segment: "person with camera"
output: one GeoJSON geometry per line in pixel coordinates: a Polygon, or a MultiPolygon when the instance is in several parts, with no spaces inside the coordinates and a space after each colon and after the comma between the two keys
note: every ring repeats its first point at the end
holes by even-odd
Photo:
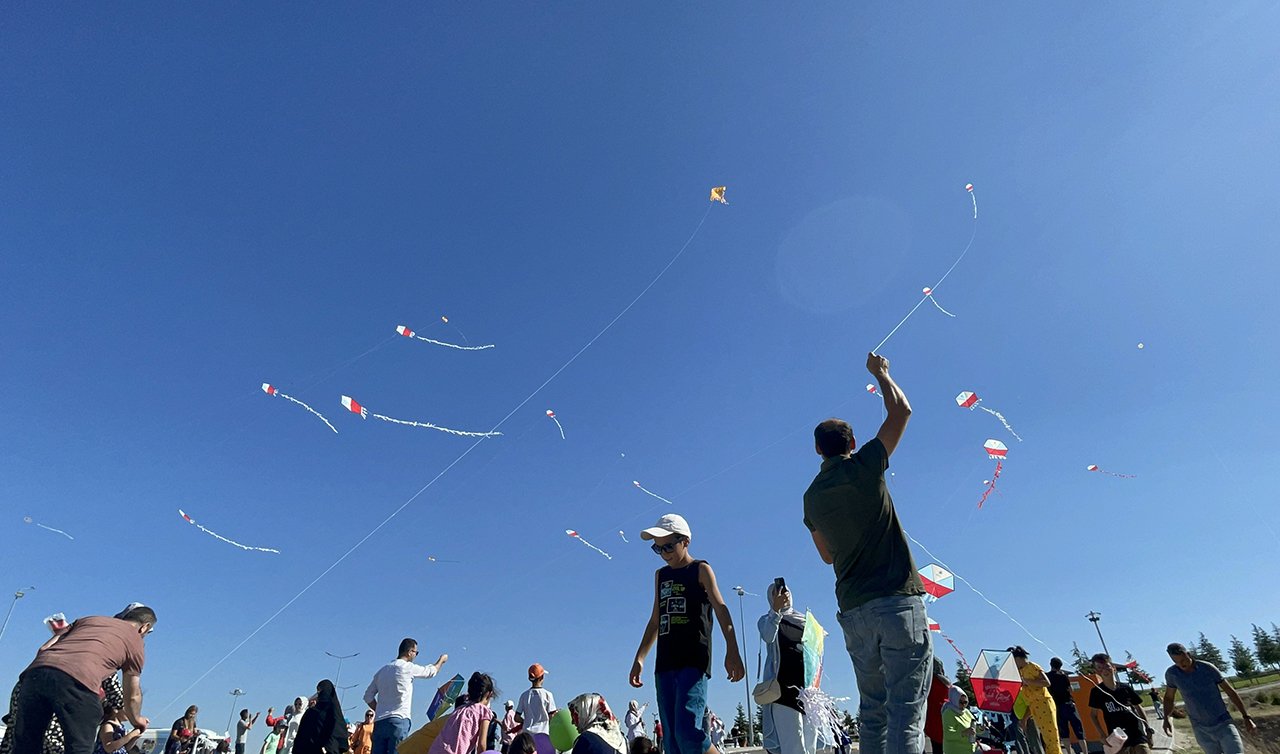
{"type": "Polygon", "coordinates": [[[780,576],[769,585],[767,593],[770,610],[758,619],[758,631],[767,651],[767,660],[762,672],[762,679],[754,691],[754,699],[761,705],[764,748],[771,754],[813,754],[816,748],[816,731],[805,725],[799,693],[805,686],[803,639],[806,616],[794,609],[792,595],[780,576]]]}

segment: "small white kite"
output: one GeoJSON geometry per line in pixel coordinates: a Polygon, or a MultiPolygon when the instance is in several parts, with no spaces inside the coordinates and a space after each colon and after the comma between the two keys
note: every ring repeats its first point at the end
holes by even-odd
{"type": "Polygon", "coordinates": [[[190,524],[195,526],[203,532],[219,540],[232,545],[243,550],[276,554],[280,554],[278,549],[248,546],[225,537],[199,524],[181,509],[178,509],[180,516],[190,524]]]}
{"type": "Polygon", "coordinates": [[[426,422],[421,422],[398,419],[372,412],[350,396],[342,395],[341,403],[349,412],[360,415],[362,419],[366,419],[370,416],[386,422],[407,426],[432,429],[457,436],[470,437],[488,437],[499,436],[503,433],[497,431],[483,432],[464,431],[441,426],[426,422]]]}
{"type": "Polygon", "coordinates": [[[576,530],[566,529],[565,532],[568,536],[575,539],[584,545],[602,555],[607,559],[612,560],[612,557],[605,551],[593,545],[582,537],[576,530]]]}

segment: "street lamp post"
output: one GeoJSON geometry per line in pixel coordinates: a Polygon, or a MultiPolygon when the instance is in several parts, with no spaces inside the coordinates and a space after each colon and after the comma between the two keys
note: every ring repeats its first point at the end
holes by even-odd
{"type": "MultiPolygon", "coordinates": [[[[743,603],[745,595],[758,596],[748,592],[741,585],[732,587],[739,597],[742,644],[742,655],[745,672],[747,665],[746,623],[743,603]]],[[[755,744],[754,729],[754,719],[751,694],[752,687],[749,681],[749,672],[747,676],[748,682],[744,684],[746,693],[747,713],[747,746],[752,748],[755,744]]]]}
{"type": "Polygon", "coordinates": [[[231,735],[231,723],[234,716],[238,700],[239,697],[244,695],[247,693],[238,688],[236,688],[229,692],[233,697],[233,700],[227,724],[228,737],[231,735]]]}
{"type": "MultiPolygon", "coordinates": [[[[346,689],[354,688],[360,684],[357,683],[344,686],[337,687],[339,691],[340,695],[340,706],[342,705],[343,697],[346,689]]],[[[346,707],[342,707],[343,711],[347,709],[346,707]]],[[[352,706],[358,706],[353,704],[352,706]]],[[[363,702],[363,698],[361,701],[363,702]]]]}
{"type": "Polygon", "coordinates": [[[0,639],[2,639],[7,627],[9,621],[18,600],[24,597],[26,593],[35,589],[34,585],[27,588],[16,590],[4,620],[0,627],[0,639]]]}
{"type": "MultiPolygon", "coordinates": [[[[325,654],[330,657],[338,660],[338,664],[337,673],[333,682],[337,687],[340,682],[342,664],[344,660],[356,657],[360,654],[359,652],[348,655],[339,655],[326,651],[325,654]]],[[[340,704],[342,700],[342,696],[340,693],[340,704]]]]}
{"type": "Polygon", "coordinates": [[[1109,656],[1111,656],[1100,629],[1100,625],[1101,614],[1095,611],[1090,611],[1085,617],[1091,622],[1093,623],[1098,634],[1104,652],[1109,656]]]}

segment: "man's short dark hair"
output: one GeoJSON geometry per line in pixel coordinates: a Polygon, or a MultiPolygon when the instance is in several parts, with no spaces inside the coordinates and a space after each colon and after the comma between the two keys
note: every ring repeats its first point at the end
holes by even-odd
{"type": "Polygon", "coordinates": [[[1175,642],[1176,643],[1170,643],[1167,647],[1167,653],[1170,655],[1177,655],[1188,654],[1187,648],[1183,644],[1175,642]]]}
{"type": "Polygon", "coordinates": [[[138,606],[124,613],[120,619],[141,625],[149,623],[154,626],[157,621],[156,614],[152,608],[145,606],[138,606]]]}
{"type": "Polygon", "coordinates": [[[849,452],[854,436],[851,426],[843,420],[832,418],[819,423],[814,431],[815,442],[820,452],[824,458],[830,458],[837,457],[849,452]]]}
{"type": "Polygon", "coordinates": [[[1057,657],[1053,657],[1050,661],[1051,668],[1056,669],[1060,669],[1063,665],[1063,661],[1057,657]]]}
{"type": "Polygon", "coordinates": [[[248,719],[250,715],[250,710],[246,708],[241,710],[240,715],[241,719],[248,719]]]}
{"type": "Polygon", "coordinates": [[[1109,654],[1104,653],[1100,653],[1093,654],[1090,659],[1091,663],[1099,663],[1099,662],[1111,664],[1112,660],[1109,654]]]}
{"type": "Polygon", "coordinates": [[[406,638],[400,640],[400,650],[396,657],[403,657],[408,654],[410,650],[418,648],[418,640],[406,638]]]}

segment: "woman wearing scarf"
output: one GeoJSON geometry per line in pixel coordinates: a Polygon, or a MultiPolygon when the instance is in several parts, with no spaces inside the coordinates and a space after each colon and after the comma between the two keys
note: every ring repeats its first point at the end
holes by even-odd
{"type": "Polygon", "coordinates": [[[318,683],[315,705],[306,710],[302,715],[293,743],[293,754],[340,754],[350,750],[345,721],[334,685],[326,679],[318,683]]]}
{"type": "Polygon", "coordinates": [[[975,750],[976,725],[974,716],[968,707],[969,701],[966,693],[957,686],[951,686],[949,693],[949,698],[942,708],[943,742],[943,754],[973,754],[975,750]]]}
{"type": "Polygon", "coordinates": [[[793,608],[792,594],[776,579],[769,587],[767,593],[770,610],[757,621],[760,636],[767,649],[767,660],[764,668],[762,682],[777,681],[782,696],[773,702],[761,705],[765,749],[772,754],[814,754],[817,742],[816,731],[806,725],[798,695],[805,686],[803,643],[806,616],[793,608]]]}
{"type": "Polygon", "coordinates": [[[637,737],[646,736],[643,716],[648,704],[641,705],[635,700],[630,700],[627,713],[624,718],[626,737],[629,746],[637,737]]]}
{"type": "Polygon", "coordinates": [[[602,696],[597,693],[589,693],[578,696],[569,702],[568,709],[579,735],[572,748],[572,754],[627,754],[628,745],[617,720],[602,696]]]}

